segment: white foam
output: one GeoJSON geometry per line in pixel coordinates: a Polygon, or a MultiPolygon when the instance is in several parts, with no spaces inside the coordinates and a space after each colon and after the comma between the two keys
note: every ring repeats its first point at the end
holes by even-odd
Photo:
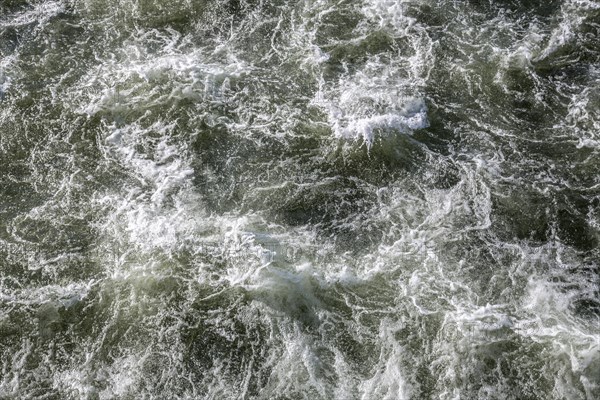
{"type": "Polygon", "coordinates": [[[6,16],[5,18],[0,18],[0,28],[13,27],[18,27],[35,23],[42,24],[47,22],[52,18],[65,10],[65,5],[60,1],[45,1],[41,2],[34,2],[32,8],[6,16]]]}
{"type": "Polygon", "coordinates": [[[386,57],[386,53],[369,55],[364,63],[355,65],[356,71],[344,73],[337,83],[321,80],[313,103],[325,110],[334,135],[340,138],[362,139],[369,148],[372,144],[377,131],[392,130],[401,133],[408,133],[428,126],[427,111],[423,98],[419,92],[426,81],[433,63],[432,43],[424,29],[417,24],[415,20],[405,15],[403,3],[374,0],[365,3],[361,9],[364,19],[359,25],[357,34],[364,34],[356,43],[348,43],[349,46],[357,46],[361,41],[374,40],[368,35],[375,30],[379,30],[390,37],[406,39],[411,48],[405,52],[394,52],[393,57],[386,57]]]}
{"type": "Polygon", "coordinates": [[[381,343],[379,360],[373,369],[375,374],[360,384],[360,390],[363,398],[368,399],[375,398],[389,400],[413,398],[413,390],[406,377],[412,374],[402,368],[401,360],[404,359],[405,351],[394,337],[394,333],[402,328],[400,324],[395,324],[389,320],[384,320],[379,329],[379,335],[378,339],[381,343]]]}
{"type": "MultiPolygon", "coordinates": [[[[363,79],[358,84],[351,81],[344,84],[345,88],[336,90],[339,94],[337,99],[331,98],[331,94],[325,94],[326,89],[321,89],[313,103],[327,110],[328,119],[334,134],[340,138],[352,139],[361,138],[370,147],[375,139],[375,132],[379,130],[383,131],[392,130],[402,133],[411,133],[415,130],[428,127],[427,108],[421,99],[390,94],[385,88],[368,83],[365,87],[363,79]],[[379,111],[371,106],[372,103],[384,104],[383,110],[379,111]]],[[[365,75],[364,79],[372,79],[365,75]]]]}
{"type": "Polygon", "coordinates": [[[186,48],[188,38],[182,38],[178,32],[171,30],[164,32],[152,30],[141,32],[138,38],[127,45],[120,55],[123,59],[114,58],[107,60],[87,73],[76,87],[77,91],[69,94],[75,111],[89,115],[108,111],[124,116],[128,111],[169,104],[175,100],[187,99],[200,102],[204,101],[216,103],[225,101],[229,78],[236,78],[249,69],[245,63],[235,60],[228,64],[211,63],[206,61],[208,57],[200,47],[190,50],[186,48]],[[159,54],[150,54],[144,41],[158,42],[162,44],[159,54]]]}
{"type": "Polygon", "coordinates": [[[56,304],[68,308],[76,304],[87,296],[91,289],[97,282],[92,280],[88,282],[70,283],[66,286],[52,285],[37,287],[26,287],[22,289],[13,290],[0,293],[7,304],[33,305],[56,304]]]}
{"type": "Polygon", "coordinates": [[[0,101],[4,100],[5,94],[10,87],[10,78],[4,75],[2,70],[0,68],[0,101]]]}
{"type": "Polygon", "coordinates": [[[568,130],[578,142],[577,148],[588,147],[596,149],[600,149],[600,112],[595,106],[595,101],[593,100],[594,92],[600,90],[600,71],[591,71],[596,73],[599,78],[595,86],[584,88],[580,93],[574,94],[568,107],[568,113],[563,123],[568,130]]]}

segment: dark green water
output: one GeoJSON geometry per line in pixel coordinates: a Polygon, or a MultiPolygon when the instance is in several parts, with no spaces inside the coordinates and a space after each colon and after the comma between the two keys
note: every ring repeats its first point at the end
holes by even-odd
{"type": "Polygon", "coordinates": [[[600,3],[587,0],[554,1],[228,0],[118,0],[0,1],[0,399],[388,399],[600,399],[600,3]]]}

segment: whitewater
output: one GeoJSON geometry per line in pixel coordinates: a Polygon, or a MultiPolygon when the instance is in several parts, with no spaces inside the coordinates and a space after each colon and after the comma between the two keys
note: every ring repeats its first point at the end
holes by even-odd
{"type": "Polygon", "coordinates": [[[589,0],[271,0],[1,0],[0,5],[0,399],[267,399],[271,400],[600,399],[600,2],[589,0]]]}

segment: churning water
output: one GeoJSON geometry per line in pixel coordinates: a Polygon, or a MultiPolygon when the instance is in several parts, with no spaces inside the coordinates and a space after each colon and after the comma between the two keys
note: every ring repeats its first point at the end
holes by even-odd
{"type": "Polygon", "coordinates": [[[0,5],[0,399],[391,399],[600,399],[600,3],[592,0],[270,0],[1,0],[0,5]]]}

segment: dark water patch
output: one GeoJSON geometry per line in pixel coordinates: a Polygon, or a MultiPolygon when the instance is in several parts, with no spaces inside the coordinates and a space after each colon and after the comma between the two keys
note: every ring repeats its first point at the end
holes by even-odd
{"type": "Polygon", "coordinates": [[[374,199],[372,197],[370,202],[364,198],[369,195],[356,181],[339,177],[335,178],[325,178],[319,182],[315,182],[314,186],[300,187],[287,195],[280,210],[283,220],[292,225],[319,224],[329,225],[338,223],[366,211],[374,199]]]}
{"type": "Polygon", "coordinates": [[[357,8],[353,7],[340,7],[336,9],[332,9],[328,12],[322,15],[316,27],[316,43],[321,46],[325,46],[329,45],[333,42],[351,40],[354,38],[354,33],[363,17],[357,8]]]}
{"type": "Polygon", "coordinates": [[[7,13],[13,12],[26,8],[29,4],[30,6],[30,0],[4,0],[0,6],[0,10],[2,11],[2,14],[7,13]]]}
{"type": "MultiPolygon", "coordinates": [[[[248,395],[257,395],[267,384],[270,373],[268,362],[269,350],[276,344],[267,342],[267,338],[272,334],[273,327],[264,320],[259,311],[241,303],[242,299],[233,297],[227,302],[221,302],[216,309],[207,308],[206,304],[198,303],[188,315],[189,320],[188,327],[182,333],[182,339],[186,345],[185,358],[197,381],[209,383],[216,380],[212,373],[215,367],[221,371],[221,379],[230,382],[235,392],[239,393],[243,390],[242,383],[238,377],[247,375],[251,378],[247,385],[248,395]]],[[[228,391],[232,388],[222,388],[228,391]]]]}
{"type": "Polygon", "coordinates": [[[20,34],[16,28],[12,27],[7,27],[0,30],[0,54],[3,58],[13,54],[18,47],[22,39],[20,34]]]}
{"type": "Polygon", "coordinates": [[[563,1],[559,0],[552,0],[544,2],[540,2],[536,0],[527,0],[523,1],[515,0],[491,0],[487,1],[471,0],[468,3],[475,8],[487,13],[492,16],[500,10],[501,10],[517,17],[536,18],[550,18],[555,16],[561,8],[563,1]]]}
{"type": "Polygon", "coordinates": [[[345,69],[349,66],[353,69],[358,68],[371,57],[375,55],[381,55],[390,52],[400,50],[397,41],[383,31],[377,31],[372,33],[356,44],[353,42],[334,45],[331,49],[324,47],[328,51],[329,57],[327,63],[333,66],[346,66],[345,69]]]}
{"type": "Polygon", "coordinates": [[[551,212],[552,202],[551,197],[529,192],[517,191],[516,188],[512,188],[512,193],[508,195],[493,196],[494,208],[494,226],[506,240],[517,239],[529,239],[540,244],[547,242],[550,232],[551,216],[548,214],[551,212]]]}
{"type": "Polygon", "coordinates": [[[580,250],[590,250],[598,246],[597,232],[590,227],[589,226],[585,217],[575,213],[570,209],[563,208],[558,211],[557,219],[558,223],[558,231],[557,233],[564,242],[580,250]]]}

